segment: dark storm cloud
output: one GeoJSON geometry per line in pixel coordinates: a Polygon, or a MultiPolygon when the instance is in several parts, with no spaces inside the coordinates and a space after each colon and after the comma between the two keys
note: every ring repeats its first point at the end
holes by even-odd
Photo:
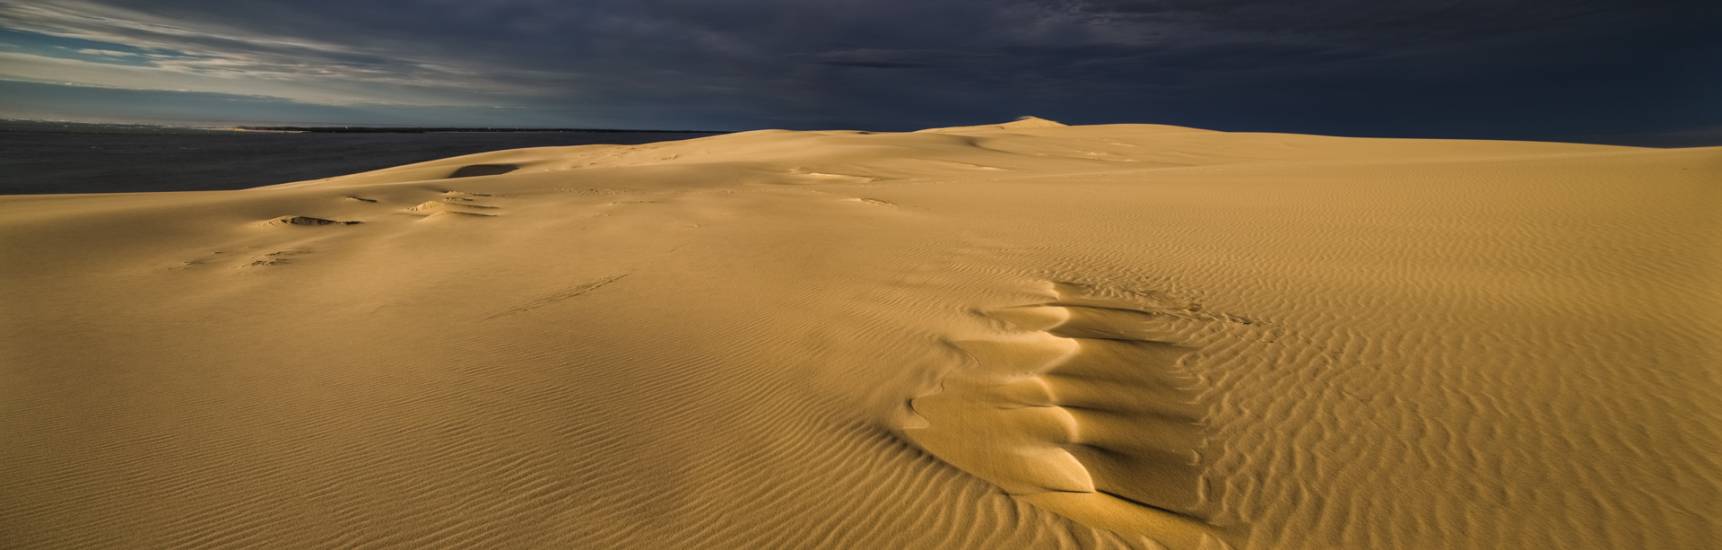
{"type": "Polygon", "coordinates": [[[1719,123],[1718,40],[1706,33],[1718,14],[1706,5],[1583,0],[1246,2],[1239,0],[670,0],[506,1],[408,0],[384,3],[318,0],[223,2],[182,0],[0,1],[1,40],[38,36],[35,47],[0,48],[0,77],[39,82],[272,97],[285,102],[370,109],[404,107],[428,117],[437,107],[506,124],[643,126],[907,128],[1037,114],[1076,121],[1154,121],[1224,128],[1351,133],[1550,137],[1713,127],[1719,123]],[[143,51],[135,67],[120,70],[105,51],[143,51]],[[52,40],[79,41],[51,57],[52,40]]]}

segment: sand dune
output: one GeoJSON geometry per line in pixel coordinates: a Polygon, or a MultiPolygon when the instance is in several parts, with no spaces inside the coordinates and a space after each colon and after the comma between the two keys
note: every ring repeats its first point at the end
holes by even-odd
{"type": "Polygon", "coordinates": [[[1014,548],[1705,548],[1721,537],[1722,454],[1722,148],[1664,150],[1546,143],[1367,139],[1228,133],[1155,125],[1070,126],[1033,118],[1002,124],[901,133],[760,131],[648,145],[521,148],[242,191],[0,197],[0,547],[371,547],[396,546],[1014,548]]]}

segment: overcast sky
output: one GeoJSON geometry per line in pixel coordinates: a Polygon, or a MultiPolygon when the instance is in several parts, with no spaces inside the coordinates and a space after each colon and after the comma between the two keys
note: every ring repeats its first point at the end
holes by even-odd
{"type": "Polygon", "coordinates": [[[1722,135],[1722,1],[1456,0],[1415,2],[1386,0],[1247,1],[1141,0],[344,0],[0,0],[0,117],[210,123],[306,123],[743,129],[763,127],[901,129],[1003,120],[1028,113],[1073,123],[1156,122],[1213,128],[1363,135],[1586,139],[1601,136],[1722,135]]]}

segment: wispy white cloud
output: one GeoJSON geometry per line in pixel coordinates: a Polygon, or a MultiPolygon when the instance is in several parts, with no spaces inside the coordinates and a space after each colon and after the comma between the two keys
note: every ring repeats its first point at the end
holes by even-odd
{"type": "Polygon", "coordinates": [[[485,105],[531,97],[545,92],[532,86],[537,79],[514,79],[504,70],[422,60],[394,51],[376,51],[317,39],[274,35],[204,23],[193,25],[137,10],[75,0],[51,0],[26,4],[0,1],[0,26],[16,31],[89,43],[118,45],[134,51],[96,47],[73,50],[85,56],[129,59],[143,62],[126,65],[92,62],[28,52],[12,52],[0,57],[0,78],[154,90],[180,90],[276,97],[296,101],[335,104],[378,103],[409,105],[485,105]]]}
{"type": "Polygon", "coordinates": [[[182,65],[176,60],[158,60],[152,65],[120,65],[112,63],[11,52],[0,52],[0,79],[32,82],[146,90],[207,92],[248,96],[272,97],[296,101],[334,105],[370,104],[421,105],[460,105],[473,103],[466,94],[443,94],[437,89],[414,90],[404,94],[391,93],[403,87],[378,87],[374,83],[319,79],[310,77],[282,75],[272,76],[260,74],[249,66],[225,72],[217,68],[223,60],[204,60],[191,65],[182,65]]]}
{"type": "Polygon", "coordinates": [[[88,56],[117,57],[125,58],[134,57],[139,57],[144,55],[136,52],[90,48],[76,49],[76,53],[88,56]]]}

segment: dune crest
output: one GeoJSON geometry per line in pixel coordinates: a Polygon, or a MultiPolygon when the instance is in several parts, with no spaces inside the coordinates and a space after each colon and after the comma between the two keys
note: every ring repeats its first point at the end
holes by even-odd
{"type": "Polygon", "coordinates": [[[1065,127],[1066,125],[1062,123],[1034,116],[1022,116],[1011,122],[998,125],[1003,128],[1031,129],[1038,128],[1044,128],[1065,127]]]}
{"type": "Polygon", "coordinates": [[[0,526],[0,547],[591,547],[614,548],[1707,548],[1718,530],[1708,511],[1722,487],[1713,449],[1722,447],[1722,294],[1722,232],[1715,209],[1722,148],[1665,150],[1530,142],[1365,139],[1213,131],[1157,125],[1071,126],[1034,119],[912,132],[759,131],[643,145],[551,147],[498,151],[242,191],[0,197],[0,526]]]}
{"type": "Polygon", "coordinates": [[[990,130],[1034,130],[1066,127],[1066,124],[1034,116],[1022,116],[1010,122],[997,124],[924,129],[916,133],[957,133],[990,130]]]}

